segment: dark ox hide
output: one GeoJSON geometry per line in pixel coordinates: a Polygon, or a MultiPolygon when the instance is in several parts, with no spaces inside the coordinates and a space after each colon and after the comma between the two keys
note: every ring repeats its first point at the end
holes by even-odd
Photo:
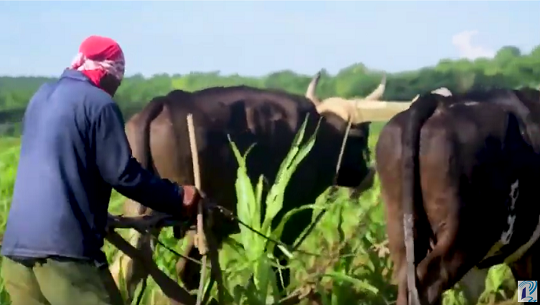
{"type": "Polygon", "coordinates": [[[471,92],[461,96],[444,97],[434,94],[424,94],[407,110],[393,117],[381,132],[376,148],[376,163],[381,182],[382,195],[386,206],[387,230],[391,254],[399,287],[397,305],[440,304],[442,293],[462,279],[470,299],[477,298],[482,291],[488,267],[505,262],[510,265],[516,280],[537,280],[540,276],[540,258],[538,248],[540,204],[538,204],[540,169],[539,140],[538,123],[540,119],[540,92],[531,89],[515,90],[496,90],[471,92]]]}
{"type": "MultiPolygon", "coordinates": [[[[144,109],[127,122],[126,131],[135,158],[146,168],[151,169],[162,177],[175,181],[181,185],[193,184],[193,171],[186,119],[187,113],[193,113],[200,163],[202,189],[208,198],[232,211],[236,210],[235,182],[238,165],[227,139],[228,133],[243,154],[251,144],[256,143],[247,159],[249,174],[254,184],[262,174],[267,180],[266,192],[274,180],[280,165],[290,148],[294,137],[308,114],[306,136],[312,134],[320,117],[310,99],[280,91],[262,90],[243,86],[211,88],[192,93],[173,91],[166,96],[153,99],[144,109]]],[[[340,149],[347,123],[331,113],[324,113],[315,145],[310,153],[303,161],[292,178],[286,192],[283,209],[275,219],[275,226],[286,212],[301,205],[313,203],[317,197],[332,185],[340,149]]],[[[371,170],[367,167],[369,122],[352,126],[337,181],[339,186],[357,187],[371,170]]],[[[312,213],[307,210],[289,219],[281,241],[291,245],[311,221],[312,213]]],[[[178,268],[184,283],[188,289],[196,289],[199,279],[200,266],[181,259],[178,268]]],[[[128,271],[126,281],[131,299],[136,286],[147,275],[143,268],[134,265],[122,267],[128,271]]],[[[239,232],[238,224],[223,219],[215,218],[213,231],[220,242],[231,233],[239,232]]],[[[147,213],[146,209],[130,200],[125,206],[128,215],[147,213]]],[[[193,232],[190,232],[191,241],[186,254],[197,260],[201,257],[192,242],[193,232]]],[[[141,240],[138,246],[151,253],[148,240],[141,240]]],[[[110,267],[118,284],[117,266],[110,267]]],[[[284,285],[288,285],[289,275],[286,271],[284,285]]]]}

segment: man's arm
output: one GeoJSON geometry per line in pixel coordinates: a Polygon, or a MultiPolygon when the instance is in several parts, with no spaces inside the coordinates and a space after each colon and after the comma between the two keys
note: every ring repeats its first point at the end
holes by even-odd
{"type": "Polygon", "coordinates": [[[102,107],[94,124],[96,163],[102,178],[121,194],[157,211],[178,216],[182,214],[183,188],[167,180],[161,179],[143,168],[133,157],[124,129],[124,122],[119,109],[115,102],[102,107]]]}

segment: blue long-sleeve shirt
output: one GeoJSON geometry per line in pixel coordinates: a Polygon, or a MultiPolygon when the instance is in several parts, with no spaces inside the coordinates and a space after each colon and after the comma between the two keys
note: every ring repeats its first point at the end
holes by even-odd
{"type": "Polygon", "coordinates": [[[113,187],[123,195],[157,211],[178,215],[182,208],[182,189],[174,183],[160,179],[141,167],[131,154],[131,150],[124,131],[124,124],[119,108],[108,94],[92,84],[83,73],[72,70],[66,70],[57,82],[44,84],[31,99],[24,115],[20,157],[12,202],[3,241],[1,254],[5,256],[36,258],[55,256],[103,261],[105,257],[101,249],[103,245],[110,197],[113,187]]]}

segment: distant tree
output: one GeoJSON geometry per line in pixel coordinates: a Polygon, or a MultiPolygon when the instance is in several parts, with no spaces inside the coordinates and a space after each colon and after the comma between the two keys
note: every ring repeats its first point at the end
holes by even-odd
{"type": "MultiPolygon", "coordinates": [[[[387,85],[384,96],[385,100],[411,100],[417,93],[429,91],[444,86],[453,91],[465,91],[473,88],[500,87],[517,88],[523,86],[540,86],[540,46],[535,47],[529,54],[522,53],[520,49],[514,46],[505,46],[498,51],[493,59],[481,58],[475,60],[461,59],[455,60],[443,59],[435,66],[422,68],[415,71],[387,74],[387,85]]],[[[194,72],[182,75],[178,74],[171,75],[160,73],[147,78],[139,73],[125,79],[115,98],[127,117],[139,110],[155,96],[165,94],[175,89],[194,91],[216,86],[229,86],[244,85],[262,88],[273,88],[303,95],[313,75],[302,75],[290,70],[284,70],[275,72],[259,78],[242,76],[237,74],[223,76],[220,71],[194,72]]],[[[355,63],[340,70],[335,76],[323,69],[317,90],[318,97],[342,96],[347,98],[364,96],[378,85],[383,72],[371,70],[362,63],[355,63]]],[[[28,101],[41,84],[55,78],[37,77],[0,77],[0,125],[12,132],[21,118],[28,101]]]]}

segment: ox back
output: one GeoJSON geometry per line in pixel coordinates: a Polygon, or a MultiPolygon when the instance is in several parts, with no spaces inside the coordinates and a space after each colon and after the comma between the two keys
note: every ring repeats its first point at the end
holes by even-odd
{"type": "Polygon", "coordinates": [[[505,90],[501,89],[447,97],[431,94],[422,95],[408,110],[398,114],[382,129],[376,148],[376,162],[381,182],[382,195],[386,206],[387,228],[391,254],[399,287],[397,305],[439,304],[443,292],[451,288],[473,268],[486,268],[502,262],[509,263],[517,280],[535,279],[539,274],[538,265],[535,270],[524,266],[533,258],[532,249],[540,234],[540,205],[536,204],[540,174],[540,157],[536,152],[535,130],[540,119],[538,92],[505,90]]]}
{"type": "MultiPolygon", "coordinates": [[[[332,113],[320,115],[310,100],[303,97],[276,90],[264,90],[242,86],[211,88],[192,93],[176,90],[165,96],[156,98],[140,113],[129,120],[125,128],[135,158],[145,167],[164,177],[183,185],[193,184],[192,156],[190,150],[186,119],[189,112],[193,114],[200,164],[202,189],[209,199],[235,212],[236,203],[235,184],[238,165],[226,135],[230,136],[242,153],[255,143],[247,158],[248,173],[254,186],[261,174],[265,179],[265,194],[274,181],[281,163],[290,149],[293,139],[307,116],[306,138],[313,133],[318,122],[322,118],[315,146],[298,167],[286,189],[283,208],[274,220],[274,225],[278,224],[285,213],[296,207],[311,203],[333,183],[341,144],[348,123],[332,113]]],[[[362,180],[369,173],[366,160],[369,123],[362,123],[352,127],[338,177],[338,185],[348,187],[354,187],[361,184],[362,180]]],[[[308,209],[295,215],[286,223],[281,241],[291,245],[311,222],[312,214],[308,209]]],[[[214,214],[214,234],[219,240],[238,231],[238,225],[214,214]]],[[[182,259],[186,265],[181,267],[183,283],[190,289],[196,288],[199,275],[199,267],[182,259]]],[[[135,271],[127,271],[128,292],[135,289],[138,280],[146,277],[146,273],[134,276],[135,271]]],[[[130,215],[145,213],[145,208],[134,202],[127,202],[125,213],[130,215]]],[[[195,259],[200,258],[197,250],[188,244],[189,256],[195,259]]],[[[127,266],[122,270],[133,270],[138,268],[127,266]]],[[[287,286],[288,278],[287,271],[284,276],[287,286]]]]}

